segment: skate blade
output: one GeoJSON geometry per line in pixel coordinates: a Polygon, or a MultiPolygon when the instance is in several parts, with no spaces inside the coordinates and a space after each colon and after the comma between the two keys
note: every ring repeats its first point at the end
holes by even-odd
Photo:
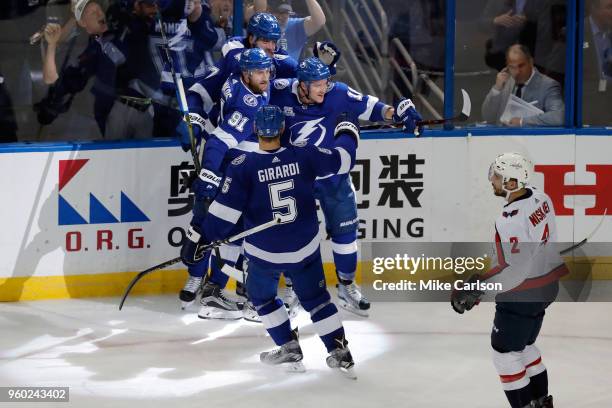
{"type": "Polygon", "coordinates": [[[285,371],[290,372],[303,373],[306,371],[305,367],[301,361],[298,362],[288,363],[283,364],[285,371]]]}
{"type": "Polygon", "coordinates": [[[352,305],[345,301],[339,298],[338,302],[338,306],[345,310],[361,317],[369,317],[369,313],[368,310],[363,310],[355,308],[352,305]]]}
{"type": "Polygon", "coordinates": [[[195,299],[192,301],[187,302],[185,301],[181,301],[181,310],[184,310],[191,306],[191,305],[195,303],[195,299]]]}
{"type": "Polygon", "coordinates": [[[222,320],[238,320],[242,318],[242,312],[238,310],[239,311],[230,311],[222,310],[215,308],[201,308],[198,314],[199,319],[222,320]]]}
{"type": "Polygon", "coordinates": [[[243,315],[243,319],[247,321],[257,323],[261,323],[261,318],[260,320],[259,316],[245,315],[243,315]]]}
{"type": "Polygon", "coordinates": [[[356,380],[357,380],[357,377],[354,367],[348,368],[338,367],[339,372],[345,377],[349,379],[356,380]]]}

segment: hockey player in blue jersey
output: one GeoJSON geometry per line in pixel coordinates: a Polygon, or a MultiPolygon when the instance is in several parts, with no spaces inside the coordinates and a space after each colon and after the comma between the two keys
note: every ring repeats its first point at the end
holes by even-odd
{"type": "MultiPolygon", "coordinates": [[[[221,97],[222,86],[229,76],[240,71],[240,55],[244,50],[257,47],[265,51],[268,56],[272,59],[276,78],[292,78],[296,76],[298,62],[285,54],[277,51],[277,43],[281,35],[281,29],[276,17],[271,14],[259,12],[253,15],[248,24],[246,37],[234,37],[228,40],[222,47],[222,57],[215,65],[210,67],[199,77],[195,78],[195,82],[189,89],[186,96],[191,118],[194,125],[194,134],[198,139],[202,132],[210,132],[216,124],[218,104],[221,97]]],[[[313,51],[329,64],[330,69],[335,70],[335,65],[341,54],[333,43],[328,42],[316,43],[313,51]]],[[[190,140],[185,123],[180,123],[176,130],[184,150],[190,150],[190,140]]]]}
{"type": "MultiPolygon", "coordinates": [[[[253,131],[253,122],[258,108],[268,103],[270,78],[272,67],[272,59],[262,50],[258,48],[243,50],[240,60],[241,73],[230,76],[223,86],[219,123],[216,129],[210,134],[204,147],[202,169],[191,188],[194,193],[194,224],[200,224],[205,215],[208,205],[215,197],[228,162],[243,152],[256,150],[258,146],[253,131]]],[[[239,305],[234,301],[225,297],[222,291],[229,277],[221,272],[217,261],[211,263],[212,274],[202,287],[201,309],[198,315],[203,318],[212,318],[235,319],[243,317],[239,305]]],[[[189,267],[189,278],[179,296],[184,303],[193,302],[208,267],[207,258],[200,263],[189,267]]],[[[225,246],[221,249],[229,256],[224,256],[224,262],[234,266],[240,253],[239,244],[231,246],[225,246]]]]}
{"type": "MultiPolygon", "coordinates": [[[[333,121],[339,112],[346,111],[356,118],[375,122],[395,120],[404,124],[404,129],[410,132],[414,132],[421,117],[409,99],[402,99],[395,108],[380,102],[376,97],[362,94],[341,82],[330,82],[331,74],[328,67],[314,56],[300,62],[296,79],[277,79],[272,83],[270,103],[282,108],[286,117],[286,125],[283,136],[283,145],[306,143],[325,148],[333,147],[334,141],[332,134],[333,121]]],[[[326,228],[331,240],[334,260],[339,281],[338,292],[340,306],[361,316],[367,316],[370,305],[354,282],[357,263],[357,239],[358,219],[354,189],[349,174],[343,174],[317,180],[315,191],[325,217],[326,228]]]]}
{"type": "Polygon", "coordinates": [[[354,363],[348,347],[338,310],[332,302],[326,287],[320,251],[319,230],[314,193],[315,178],[336,174],[348,174],[354,163],[359,134],[357,126],[349,121],[340,121],[333,132],[335,144],[327,149],[304,143],[300,146],[281,147],[280,137],[284,125],[283,114],[277,106],[269,105],[258,110],[255,122],[255,128],[259,142],[259,149],[250,153],[244,153],[234,159],[228,167],[223,185],[203,222],[193,221],[181,251],[182,260],[189,265],[198,262],[198,247],[212,241],[228,237],[241,218],[245,229],[265,223],[280,216],[281,224],[245,238],[243,247],[248,263],[247,291],[266,329],[279,348],[259,355],[261,360],[265,364],[289,364],[294,371],[303,371],[302,353],[297,337],[291,329],[287,310],[277,295],[278,282],[281,272],[291,276],[295,291],[304,309],[310,313],[313,325],[329,353],[327,363],[330,368],[338,368],[354,379],[352,370],[354,363]]]}

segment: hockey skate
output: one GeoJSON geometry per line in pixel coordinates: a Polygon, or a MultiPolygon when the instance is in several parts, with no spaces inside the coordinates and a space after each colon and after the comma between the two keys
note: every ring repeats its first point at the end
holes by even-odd
{"type": "Polygon", "coordinates": [[[290,318],[295,318],[299,311],[300,304],[297,295],[293,289],[292,285],[287,285],[283,290],[281,298],[288,312],[290,318]]]}
{"type": "Polygon", "coordinates": [[[248,296],[247,295],[246,287],[242,282],[238,281],[236,281],[236,295],[245,299],[246,300],[248,296]]]}
{"type": "Polygon", "coordinates": [[[339,347],[331,351],[329,356],[327,357],[326,362],[328,366],[333,369],[339,369],[342,374],[346,377],[350,379],[357,379],[356,373],[354,371],[354,362],[351,353],[347,346],[348,342],[343,338],[339,338],[335,340],[338,343],[339,347]]]}
{"type": "Polygon", "coordinates": [[[248,321],[259,323],[261,323],[261,319],[258,313],[253,304],[249,301],[248,301],[244,303],[243,312],[243,318],[248,321]]]}
{"type": "Polygon", "coordinates": [[[222,289],[217,284],[210,282],[206,282],[202,287],[202,292],[201,307],[197,317],[204,319],[236,320],[242,318],[242,304],[227,297],[222,289]]]}
{"type": "Polygon", "coordinates": [[[339,303],[338,301],[339,306],[348,311],[363,317],[369,317],[370,302],[362,295],[359,287],[353,282],[346,284],[341,282],[337,284],[339,303]]]}
{"type": "Polygon", "coordinates": [[[533,408],[554,408],[553,405],[553,398],[550,394],[549,396],[543,397],[537,400],[532,401],[530,407],[533,408]]]}
{"type": "Polygon", "coordinates": [[[181,301],[181,309],[184,310],[196,301],[197,295],[201,292],[202,288],[202,277],[195,277],[190,275],[187,280],[183,288],[179,294],[179,298],[181,301]]]}
{"type": "Polygon", "coordinates": [[[305,368],[302,362],[303,354],[298,341],[294,339],[273,350],[260,353],[260,361],[265,364],[272,365],[281,365],[289,371],[292,372],[305,372],[305,368]]]}

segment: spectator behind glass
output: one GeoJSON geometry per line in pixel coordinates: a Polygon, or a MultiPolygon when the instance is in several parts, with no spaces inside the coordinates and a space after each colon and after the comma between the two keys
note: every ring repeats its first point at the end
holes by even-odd
{"type": "Polygon", "coordinates": [[[0,72],[0,143],[17,142],[17,126],[12,101],[4,85],[4,78],[0,72]]]}
{"type": "Polygon", "coordinates": [[[308,11],[310,15],[304,18],[290,17],[295,14],[292,7],[289,3],[282,3],[278,5],[274,13],[278,20],[281,27],[281,38],[278,43],[279,48],[285,51],[290,56],[296,60],[299,60],[303,49],[309,37],[318,32],[325,24],[326,18],[321,7],[316,0],[305,0],[308,11]]]}
{"type": "Polygon", "coordinates": [[[534,49],[536,36],[534,19],[535,15],[534,6],[543,0],[489,0],[484,9],[481,21],[481,27],[484,32],[492,34],[490,38],[486,41],[485,61],[486,65],[499,71],[503,69],[506,65],[506,59],[505,54],[507,49],[513,44],[523,44],[527,46],[532,54],[534,49]]]}
{"type": "Polygon", "coordinates": [[[76,22],[90,37],[87,48],[80,54],[76,64],[64,67],[59,73],[56,64],[56,49],[62,33],[59,24],[47,24],[44,30],[44,37],[47,43],[47,47],[43,62],[43,78],[46,83],[52,85],[46,97],[35,106],[39,123],[44,126],[52,123],[58,115],[69,110],[74,94],[83,90],[92,76],[96,76],[96,83],[91,90],[94,95],[94,116],[102,134],[105,133],[107,119],[115,98],[114,89],[114,83],[117,66],[125,62],[125,57],[122,52],[123,45],[113,41],[112,35],[109,31],[105,11],[97,0],[77,0],[72,4],[76,22]]]}
{"type": "MultiPolygon", "coordinates": [[[[210,0],[209,4],[211,12],[211,18],[216,26],[223,29],[227,37],[233,36],[233,0],[210,0]]],[[[257,12],[265,12],[267,9],[267,0],[255,0],[250,6],[245,3],[244,14],[244,23],[248,23],[249,19],[257,12]]]]}
{"type": "Polygon", "coordinates": [[[482,116],[489,124],[502,124],[513,127],[522,126],[563,126],[564,114],[564,104],[560,84],[556,81],[539,72],[534,66],[533,58],[526,46],[516,44],[509,48],[506,54],[507,66],[498,73],[495,84],[488,93],[482,106],[482,116]],[[512,117],[506,122],[502,122],[501,118],[507,107],[512,94],[535,107],[539,108],[543,113],[531,116],[517,117],[512,117]]]}
{"type": "Polygon", "coordinates": [[[584,39],[583,56],[584,60],[583,81],[583,121],[585,125],[611,126],[612,120],[612,0],[592,0],[590,4],[589,13],[585,19],[584,26],[584,39]]]}

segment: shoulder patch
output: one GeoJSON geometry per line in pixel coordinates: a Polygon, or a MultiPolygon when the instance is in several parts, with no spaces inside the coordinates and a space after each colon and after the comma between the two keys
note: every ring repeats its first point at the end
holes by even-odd
{"type": "Polygon", "coordinates": [[[274,88],[280,90],[284,89],[288,87],[290,82],[289,81],[288,79],[276,79],[274,82],[274,88]]]}
{"type": "Polygon", "coordinates": [[[332,151],[326,148],[317,147],[318,150],[322,153],[330,155],[332,154],[332,151]]]}
{"type": "Polygon", "coordinates": [[[243,163],[246,158],[246,154],[242,154],[231,161],[232,164],[237,166],[243,163]]]}
{"type": "Polygon", "coordinates": [[[243,102],[248,106],[252,107],[256,107],[258,103],[257,99],[254,95],[250,94],[245,94],[243,98],[243,102]]]}

